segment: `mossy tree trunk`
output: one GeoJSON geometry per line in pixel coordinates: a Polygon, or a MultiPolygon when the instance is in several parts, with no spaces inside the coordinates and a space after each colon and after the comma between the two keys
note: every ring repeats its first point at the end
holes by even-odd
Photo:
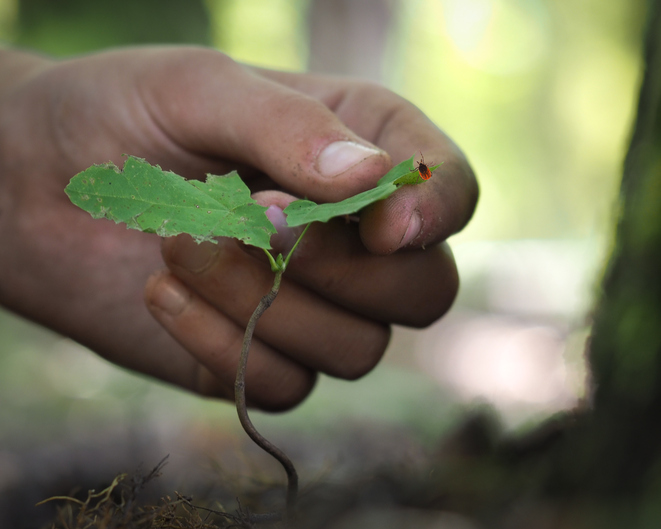
{"type": "Polygon", "coordinates": [[[650,1],[645,53],[646,66],[631,143],[625,162],[619,205],[619,215],[614,248],[603,282],[601,296],[594,318],[593,331],[588,353],[594,385],[593,408],[562,446],[553,473],[558,480],[552,482],[561,491],[617,500],[639,508],[648,497],[661,506],[661,0],[650,1]]]}

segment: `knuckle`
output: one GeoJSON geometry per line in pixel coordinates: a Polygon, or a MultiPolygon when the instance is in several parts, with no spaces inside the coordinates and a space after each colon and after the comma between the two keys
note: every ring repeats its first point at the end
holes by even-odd
{"type": "Polygon", "coordinates": [[[402,97],[396,94],[387,88],[374,82],[368,81],[358,81],[354,89],[354,94],[356,98],[364,102],[371,108],[375,108],[375,115],[382,116],[382,119],[386,119],[390,116],[399,114],[403,110],[413,108],[412,104],[402,97]]]}
{"type": "Polygon", "coordinates": [[[208,68],[222,69],[223,71],[242,68],[239,64],[226,54],[218,50],[208,48],[191,46],[187,48],[185,47],[170,52],[169,55],[173,60],[180,60],[193,68],[197,67],[208,68]]]}
{"type": "Polygon", "coordinates": [[[399,97],[393,92],[382,85],[376,82],[368,80],[355,80],[353,90],[357,95],[371,99],[377,99],[378,101],[389,100],[395,100],[399,97]]]}
{"type": "Polygon", "coordinates": [[[369,120],[375,120],[372,125],[378,129],[382,129],[387,124],[400,116],[406,119],[410,119],[410,110],[416,108],[411,103],[404,98],[398,95],[389,89],[375,82],[364,80],[355,80],[350,86],[347,91],[346,99],[347,103],[351,103],[361,109],[360,114],[361,118],[369,120]]]}

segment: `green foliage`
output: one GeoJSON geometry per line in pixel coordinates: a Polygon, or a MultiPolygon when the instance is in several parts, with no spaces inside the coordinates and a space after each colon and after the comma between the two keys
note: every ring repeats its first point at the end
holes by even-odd
{"type": "MultiPolygon", "coordinates": [[[[51,55],[66,57],[103,49],[144,44],[190,44],[211,45],[211,29],[205,0],[100,0],[91,2],[87,0],[19,0],[11,0],[8,4],[17,6],[14,34],[14,44],[20,47],[32,48],[51,55]]],[[[0,0],[0,12],[7,1],[0,0]]]]}
{"type": "MultiPolygon", "coordinates": [[[[376,187],[335,203],[318,204],[308,200],[299,200],[291,203],[284,211],[287,216],[287,223],[290,227],[294,227],[316,221],[325,222],[334,217],[353,214],[373,203],[388,197],[399,187],[406,184],[418,184],[424,182],[413,166],[414,156],[397,165],[379,180],[376,187]]],[[[440,165],[430,167],[431,172],[437,169],[440,165]]]]}
{"type": "MultiPolygon", "coordinates": [[[[122,171],[111,163],[93,166],[73,177],[65,191],[73,203],[88,212],[95,218],[107,218],[118,223],[125,223],[130,228],[165,236],[187,233],[197,241],[214,241],[214,237],[234,237],[247,244],[265,249],[270,249],[269,238],[276,230],[265,214],[266,208],[257,204],[250,196],[250,190],[235,171],[223,176],[208,175],[206,182],[185,179],[135,157],[128,157],[122,171]]],[[[376,187],[336,203],[317,204],[307,200],[297,200],[284,209],[290,228],[317,221],[326,222],[333,217],[352,214],[377,201],[387,198],[401,185],[423,183],[413,164],[414,156],[396,166],[379,180],[376,187]]],[[[439,165],[429,168],[435,170],[439,165]]]]}
{"type": "Polygon", "coordinates": [[[225,176],[208,175],[206,182],[185,179],[173,173],[134,157],[128,157],[122,172],[113,164],[95,165],[80,173],[71,180],[65,191],[73,203],[88,212],[95,218],[106,218],[127,224],[129,228],[156,233],[161,236],[171,236],[186,232],[199,241],[214,241],[213,237],[233,237],[253,246],[268,249],[270,236],[276,231],[265,213],[266,208],[259,205],[251,198],[250,191],[235,171],[225,176]]]}

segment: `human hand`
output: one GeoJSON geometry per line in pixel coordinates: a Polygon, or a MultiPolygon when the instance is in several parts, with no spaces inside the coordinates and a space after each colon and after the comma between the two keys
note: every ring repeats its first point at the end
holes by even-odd
{"type": "MultiPolygon", "coordinates": [[[[42,62],[12,90],[3,92],[0,128],[0,242],[11,251],[0,256],[0,301],[8,307],[68,335],[115,362],[204,394],[231,398],[243,327],[259,298],[268,290],[272,276],[264,261],[232,241],[196,246],[187,236],[163,241],[163,256],[170,270],[151,276],[144,293],[153,321],[140,298],[141,285],[161,263],[158,238],[94,219],[70,205],[62,191],[70,177],[91,164],[112,160],[120,166],[122,152],[137,155],[190,178],[209,172],[221,175],[236,166],[264,205],[285,206],[295,195],[332,202],[373,186],[392,164],[421,149],[429,161],[445,162],[433,179],[423,185],[404,188],[362,214],[359,227],[339,221],[313,226],[294,255],[276,302],[258,324],[247,375],[248,398],[253,404],[272,410],[296,405],[311,390],[317,370],[348,379],[362,375],[376,364],[386,347],[391,322],[422,326],[432,322],[448,309],[457,289],[456,269],[447,245],[437,245],[469,220],[478,194],[474,178],[460,151],[413,106],[384,89],[360,82],[243,68],[217,52],[190,48],[148,48],[111,52],[58,63],[42,62]],[[331,153],[324,157],[324,148],[331,144],[331,153]]],[[[285,248],[291,235],[284,228],[275,242],[285,248]]],[[[278,207],[269,213],[282,223],[278,207]]]]}

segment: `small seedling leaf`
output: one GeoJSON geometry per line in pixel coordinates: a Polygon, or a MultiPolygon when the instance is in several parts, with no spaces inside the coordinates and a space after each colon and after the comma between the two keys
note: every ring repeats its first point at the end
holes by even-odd
{"type": "MultiPolygon", "coordinates": [[[[415,156],[410,157],[393,168],[379,180],[376,187],[353,196],[339,202],[319,204],[308,200],[298,200],[291,203],[284,211],[287,216],[287,226],[294,227],[316,221],[325,222],[334,217],[353,214],[373,203],[388,197],[401,185],[416,185],[424,182],[413,164],[415,156]]],[[[430,167],[431,172],[437,169],[440,165],[430,167]]]]}
{"type": "Polygon", "coordinates": [[[73,203],[88,212],[95,218],[107,218],[119,223],[124,223],[130,228],[165,236],[172,236],[184,233],[190,234],[197,242],[208,241],[215,242],[213,237],[233,237],[253,246],[266,249],[270,248],[269,240],[275,229],[265,214],[266,208],[259,205],[251,198],[249,189],[235,171],[225,176],[208,175],[206,182],[185,179],[173,173],[151,165],[140,158],[128,157],[122,171],[112,163],[92,166],[72,178],[65,191],[73,203]]]}

